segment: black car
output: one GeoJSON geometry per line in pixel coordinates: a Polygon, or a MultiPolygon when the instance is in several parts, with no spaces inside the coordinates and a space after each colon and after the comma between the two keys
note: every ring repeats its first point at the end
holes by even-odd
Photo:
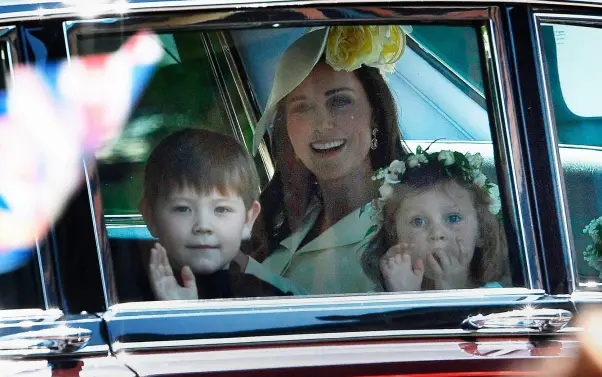
{"type": "MultiPolygon", "coordinates": [[[[600,265],[590,246],[596,243],[584,229],[602,214],[602,139],[601,72],[602,5],[596,1],[422,2],[396,1],[383,2],[265,1],[130,0],[98,2],[10,1],[0,3],[2,69],[8,78],[16,63],[42,64],[78,56],[112,52],[137,31],[150,29],[159,36],[165,54],[119,139],[82,164],[84,182],[47,235],[38,241],[27,264],[0,277],[0,375],[104,376],[197,375],[205,374],[375,376],[426,375],[449,376],[532,375],[538,358],[562,358],[574,355],[579,330],[570,316],[602,303],[600,265]],[[484,172],[499,185],[511,281],[503,287],[397,293],[388,292],[165,302],[153,301],[147,274],[151,235],[138,208],[146,159],[152,149],[169,134],[192,124],[234,137],[252,153],[253,132],[266,106],[277,63],[283,52],[311,26],[402,25],[407,35],[407,48],[386,79],[398,105],[399,127],[409,150],[435,142],[439,148],[482,154],[484,172]]],[[[275,173],[274,151],[267,135],[254,158],[264,189],[275,173]]]]}

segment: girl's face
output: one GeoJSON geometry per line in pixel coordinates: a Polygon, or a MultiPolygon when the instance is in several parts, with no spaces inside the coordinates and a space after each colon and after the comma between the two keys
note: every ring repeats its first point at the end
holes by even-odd
{"type": "Polygon", "coordinates": [[[369,155],[372,127],[372,111],[362,84],[352,72],[336,71],[326,64],[318,64],[303,82],[287,96],[285,106],[288,132],[295,154],[317,178],[327,180],[342,177],[369,161],[369,155]]]}
{"type": "MultiPolygon", "coordinates": [[[[418,192],[409,193],[402,201],[396,215],[396,228],[399,242],[414,245],[410,248],[413,261],[420,259],[424,261],[427,254],[440,250],[453,255],[458,252],[458,240],[461,240],[471,261],[476,247],[480,246],[479,224],[471,193],[453,181],[418,192]]],[[[430,277],[428,269],[425,274],[430,277]]]]}

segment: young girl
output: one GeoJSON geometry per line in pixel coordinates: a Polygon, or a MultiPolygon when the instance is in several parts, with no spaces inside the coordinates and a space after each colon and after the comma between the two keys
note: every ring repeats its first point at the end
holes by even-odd
{"type": "Polygon", "coordinates": [[[440,289],[457,289],[483,287],[500,287],[499,283],[507,274],[507,254],[505,234],[500,221],[499,189],[480,170],[483,160],[479,153],[474,155],[448,151],[429,153],[418,148],[416,153],[408,155],[405,161],[394,161],[389,167],[378,172],[376,178],[385,180],[379,190],[385,213],[385,232],[389,245],[394,244],[380,260],[380,268],[387,291],[404,291],[440,289]]]}

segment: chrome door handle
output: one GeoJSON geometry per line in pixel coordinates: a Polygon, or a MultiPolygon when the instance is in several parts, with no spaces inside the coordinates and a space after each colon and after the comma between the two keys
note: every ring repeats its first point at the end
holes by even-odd
{"type": "Polygon", "coordinates": [[[526,309],[510,311],[501,313],[495,313],[488,315],[480,315],[470,316],[462,322],[462,328],[469,330],[490,329],[527,329],[536,330],[542,332],[553,332],[561,329],[568,324],[572,317],[572,312],[560,309],[546,309],[526,308],[526,309]]]}
{"type": "Polygon", "coordinates": [[[0,351],[21,351],[25,352],[35,350],[45,350],[51,353],[67,353],[76,351],[86,345],[90,340],[92,336],[91,330],[83,328],[72,328],[65,326],[60,326],[41,330],[23,332],[6,336],[0,337],[0,351]]]}

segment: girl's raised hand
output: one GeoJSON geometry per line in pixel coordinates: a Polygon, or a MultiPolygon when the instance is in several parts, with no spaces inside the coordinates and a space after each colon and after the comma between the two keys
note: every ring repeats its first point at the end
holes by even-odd
{"type": "Polygon", "coordinates": [[[196,283],[194,275],[188,266],[184,266],[181,270],[183,285],[181,287],[173,274],[172,266],[169,263],[166,251],[164,247],[157,242],[151,250],[151,254],[149,266],[149,276],[152,290],[158,300],[194,300],[198,299],[198,295],[196,283]]]}
{"type": "Polygon", "coordinates": [[[458,248],[456,253],[450,254],[442,250],[438,250],[427,255],[426,260],[427,265],[432,271],[434,283],[434,288],[438,290],[459,289],[470,288],[469,283],[469,268],[470,262],[469,255],[462,240],[457,237],[456,241],[458,248]]]}
{"type": "Polygon", "coordinates": [[[412,263],[411,257],[407,251],[413,246],[404,243],[392,246],[380,260],[379,264],[381,272],[383,276],[386,290],[390,292],[403,291],[416,291],[421,290],[422,283],[424,275],[424,266],[423,261],[419,259],[412,263]]]}

